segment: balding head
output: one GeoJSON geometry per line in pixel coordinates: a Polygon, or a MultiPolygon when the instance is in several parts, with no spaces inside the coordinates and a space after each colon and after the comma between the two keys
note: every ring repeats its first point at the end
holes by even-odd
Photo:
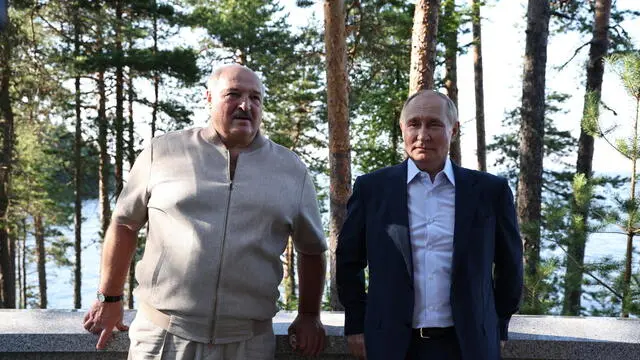
{"type": "Polygon", "coordinates": [[[212,73],[209,78],[207,83],[207,87],[210,92],[216,87],[217,82],[220,78],[223,73],[227,72],[232,72],[247,71],[251,73],[260,84],[260,89],[263,100],[265,96],[265,89],[263,84],[259,76],[252,70],[246,66],[234,63],[235,64],[227,64],[216,68],[212,73]]]}
{"type": "Polygon", "coordinates": [[[444,102],[447,116],[448,124],[452,127],[458,120],[458,112],[456,107],[452,100],[446,95],[436,91],[432,90],[422,90],[415,93],[408,97],[403,106],[400,117],[400,122],[406,122],[406,110],[408,105],[415,99],[419,97],[423,97],[436,96],[444,102]]]}

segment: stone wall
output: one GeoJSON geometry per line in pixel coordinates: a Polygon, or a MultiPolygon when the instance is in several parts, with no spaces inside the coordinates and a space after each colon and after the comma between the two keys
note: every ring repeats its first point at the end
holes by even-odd
{"type": "MultiPolygon", "coordinates": [[[[504,359],[527,359],[534,360],[558,359],[603,360],[640,359],[640,319],[593,318],[537,316],[514,316],[510,328],[510,338],[503,352],[504,359]]],[[[52,359],[67,360],[99,360],[126,359],[128,340],[126,333],[117,333],[106,351],[95,351],[97,336],[87,333],[82,327],[83,312],[58,310],[0,310],[0,360],[48,360],[52,359]]],[[[325,350],[320,358],[328,360],[351,359],[348,355],[342,327],[343,313],[322,313],[322,320],[326,327],[328,336],[325,350]]],[[[295,360],[304,358],[293,353],[288,345],[287,330],[296,313],[280,312],[274,320],[274,330],[277,336],[277,359],[295,360]]],[[[136,311],[126,311],[125,323],[130,323],[136,311]]]]}

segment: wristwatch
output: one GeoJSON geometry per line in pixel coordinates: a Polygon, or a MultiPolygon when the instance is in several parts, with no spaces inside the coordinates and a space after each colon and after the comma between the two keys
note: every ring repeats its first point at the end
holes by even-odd
{"type": "Polygon", "coordinates": [[[97,299],[102,303],[109,303],[118,302],[122,300],[123,299],[123,295],[115,296],[109,296],[104,294],[99,291],[97,293],[97,299]]]}

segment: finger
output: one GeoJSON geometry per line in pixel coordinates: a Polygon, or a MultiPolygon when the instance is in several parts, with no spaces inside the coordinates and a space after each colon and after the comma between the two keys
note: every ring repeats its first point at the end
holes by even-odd
{"type": "Polygon", "coordinates": [[[125,331],[129,330],[129,326],[125,325],[122,321],[120,321],[116,324],[116,328],[120,331],[125,331]]]}
{"type": "Polygon", "coordinates": [[[94,323],[93,321],[89,320],[90,321],[85,321],[83,325],[84,329],[88,331],[90,331],[91,327],[93,327],[94,323]]]}
{"type": "Polygon", "coordinates": [[[83,318],[83,322],[87,322],[91,317],[91,312],[89,311],[87,311],[84,316],[83,318]]]}
{"type": "Polygon", "coordinates": [[[318,353],[319,354],[324,351],[326,339],[326,334],[324,328],[322,328],[321,331],[321,335],[319,344],[318,353]]]}
{"type": "Polygon", "coordinates": [[[298,349],[299,349],[304,352],[307,348],[308,344],[308,337],[306,333],[301,333],[303,334],[298,333],[297,335],[298,345],[298,349]]]}
{"type": "Polygon", "coordinates": [[[102,329],[98,342],[96,346],[96,349],[101,350],[103,350],[106,346],[109,339],[111,338],[112,334],[112,329],[108,328],[107,328],[103,330],[102,329]]]}

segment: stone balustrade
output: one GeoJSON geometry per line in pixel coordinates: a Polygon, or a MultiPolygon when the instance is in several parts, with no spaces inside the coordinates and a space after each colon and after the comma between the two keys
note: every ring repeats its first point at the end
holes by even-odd
{"type": "MultiPolygon", "coordinates": [[[[555,359],[605,360],[640,359],[640,319],[633,319],[538,316],[514,316],[510,328],[510,338],[503,351],[504,359],[550,360],[555,359]]],[[[82,327],[83,312],[59,310],[0,310],[0,360],[43,360],[58,359],[89,360],[125,359],[129,342],[126,333],[117,333],[107,350],[95,351],[97,336],[87,333],[82,327]]],[[[320,358],[329,360],[348,359],[346,343],[343,334],[343,313],[326,312],[321,315],[328,336],[325,350],[320,358]]],[[[274,319],[274,330],[277,336],[277,359],[291,360],[304,358],[292,353],[287,340],[287,329],[296,314],[289,312],[281,312],[274,319]]],[[[126,311],[125,322],[130,323],[136,311],[126,311]]]]}

